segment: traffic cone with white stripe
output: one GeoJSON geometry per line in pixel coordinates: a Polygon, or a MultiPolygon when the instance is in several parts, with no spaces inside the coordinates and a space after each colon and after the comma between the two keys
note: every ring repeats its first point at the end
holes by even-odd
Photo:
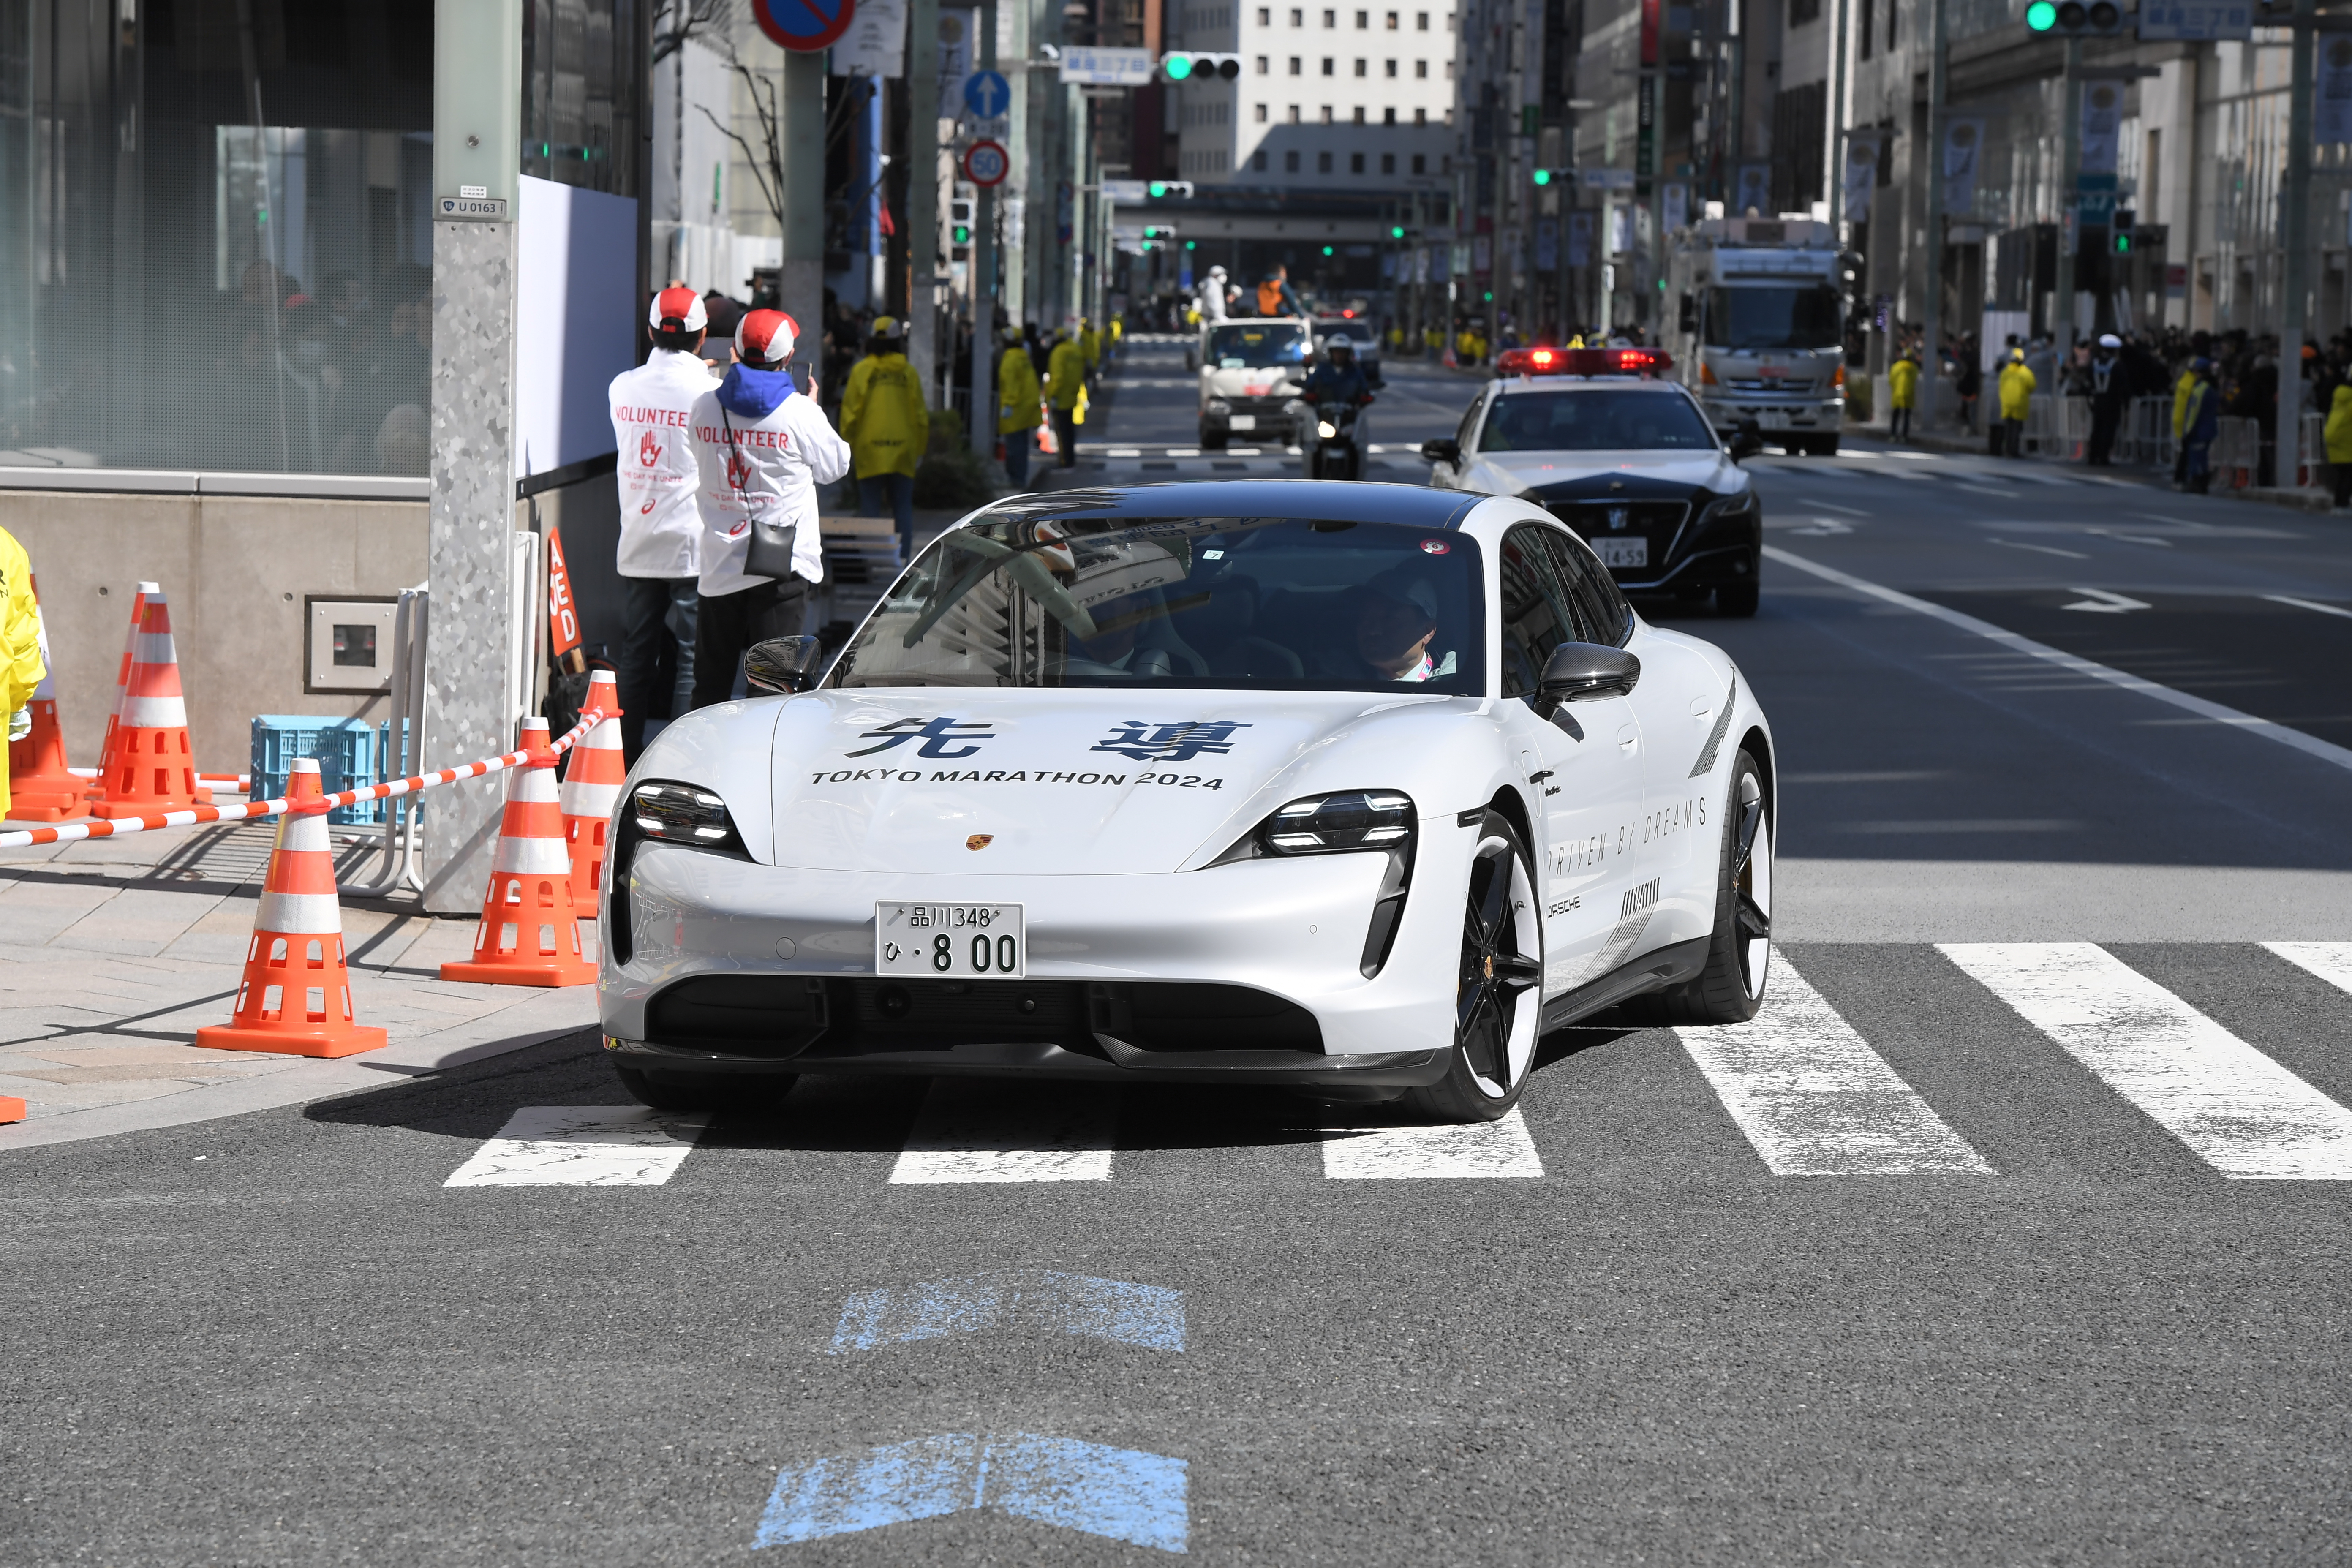
{"type": "Polygon", "coordinates": [[[205,1048],[258,1051],[318,1058],[339,1058],[385,1046],[387,1030],[355,1024],[319,763],[301,757],[292,762],[287,796],[291,808],[281,817],[231,1023],[198,1030],[194,1044],[205,1048]]]}
{"type": "Polygon", "coordinates": [[[26,1102],[19,1098],[0,1096],[0,1124],[21,1121],[26,1119],[27,1113],[26,1102]]]}
{"type": "Polygon", "coordinates": [[[143,627],[144,606],[149,592],[161,593],[160,584],[142,581],[135,590],[124,648],[118,668],[117,689],[101,742],[98,776],[87,784],[86,798],[93,803],[104,798],[104,779],[116,753],[116,734],[131,670],[143,627]]]}
{"type": "Polygon", "coordinates": [[[200,792],[196,784],[167,599],[158,585],[143,584],[144,606],[142,626],[125,684],[94,815],[113,820],[186,808],[209,802],[209,792],[200,792]]]}
{"type": "Polygon", "coordinates": [[[560,790],[560,806],[571,864],[571,886],[577,911],[590,916],[599,914],[601,873],[607,855],[607,836],[627,775],[618,722],[622,712],[612,671],[601,668],[593,670],[586,708],[602,710],[606,716],[572,748],[560,790]]]}
{"type": "MultiPolygon", "coordinates": [[[[50,822],[88,815],[88,781],[69,770],[58,715],[57,685],[44,624],[36,625],[44,673],[29,702],[31,728],[26,739],[10,742],[8,765],[9,818],[19,820],[50,822]]],[[[37,579],[32,584],[37,608],[37,579]]]]}
{"type": "Polygon", "coordinates": [[[597,965],[583,954],[555,775],[556,762],[543,717],[524,720],[520,742],[530,760],[509,771],[500,833],[472,960],[442,963],[438,973],[441,980],[556,987],[593,984],[597,965]]]}

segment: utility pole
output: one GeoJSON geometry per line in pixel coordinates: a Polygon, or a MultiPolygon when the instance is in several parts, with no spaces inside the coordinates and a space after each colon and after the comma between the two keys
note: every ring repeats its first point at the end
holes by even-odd
{"type": "Polygon", "coordinates": [[[908,282],[907,299],[909,362],[927,404],[936,396],[938,196],[938,0],[910,0],[908,10],[907,79],[908,101],[908,282]]]}
{"type": "MultiPolygon", "coordinates": [[[[994,316],[998,263],[998,186],[977,186],[976,217],[970,258],[972,325],[969,437],[972,451],[985,462],[992,453],[996,428],[993,395],[995,386],[994,368],[998,358],[994,316]]],[[[995,70],[999,66],[997,46],[999,0],[985,0],[979,10],[980,37],[974,41],[974,56],[982,70],[995,70]]],[[[1010,108],[1017,109],[1020,90],[1016,80],[1010,108]]]]}
{"type": "Polygon", "coordinates": [[[2080,241],[2081,81],[2082,48],[2080,38],[2069,36],[2064,44],[2064,66],[2062,94],[2063,107],[2060,222],[2055,268],[2053,314],[2051,329],[2060,374],[2070,363],[2074,343],[2074,321],[2075,258],[2080,241]]]}
{"type": "Polygon", "coordinates": [[[818,356],[824,327],[824,290],[826,54],[822,51],[786,50],[782,64],[781,111],[784,126],[781,142],[785,151],[782,254],[779,280],[779,307],[801,326],[795,353],[813,376],[822,368],[818,356]]]}
{"type": "Polygon", "coordinates": [[[1932,0],[1927,129],[1927,135],[1925,228],[1927,236],[1922,320],[1925,339],[1917,390],[1917,417],[1923,429],[1932,431],[1936,426],[1943,320],[1942,263],[1944,251],[1945,111],[1948,90],[1948,0],[1932,0]]]}
{"type": "Polygon", "coordinates": [[[2304,455],[2300,449],[2303,379],[2302,343],[2305,332],[2314,114],[2315,0],[2296,0],[2293,24],[2287,163],[2282,227],[2284,296],[2277,382],[2277,414],[2273,484],[2280,489],[2294,489],[2304,455]]]}

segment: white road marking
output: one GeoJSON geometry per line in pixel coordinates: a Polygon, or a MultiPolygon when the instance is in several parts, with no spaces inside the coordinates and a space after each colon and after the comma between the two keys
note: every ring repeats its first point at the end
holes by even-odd
{"type": "Polygon", "coordinates": [[[1885,456],[1920,461],[1939,461],[1936,454],[1901,449],[1886,451],[1885,456]]]}
{"type": "Polygon", "coordinates": [[[1862,510],[1848,508],[1814,498],[1801,496],[1800,500],[1804,504],[1834,511],[1843,512],[1852,516],[1867,518],[1873,514],[1862,510]]]}
{"type": "Polygon", "coordinates": [[[2267,951],[2304,969],[2341,991],[2352,994],[2352,942],[2271,942],[2261,943],[2267,951]]]}
{"type": "Polygon", "coordinates": [[[888,1181],[900,1184],[983,1184],[1110,1180],[1115,1144],[1116,1098],[1099,1086],[1026,1083],[942,1079],[934,1080],[888,1181]]]}
{"type": "Polygon", "coordinates": [[[1770,1171],[1780,1175],[1992,1174],[1992,1167],[1933,1110],[1790,964],[1785,954],[1778,954],[1762,1009],[1747,1024],[1676,1029],[1685,1047],[1770,1171]]]}
{"type": "Polygon", "coordinates": [[[2075,587],[2071,590],[2086,596],[2084,600],[2060,606],[2062,610],[2117,615],[2153,608],[2151,605],[2116,593],[2095,588],[2075,587]]]}
{"type": "Polygon", "coordinates": [[[2055,547],[2029,543],[2000,537],[1988,538],[1989,543],[2050,554],[2075,560],[2088,560],[2093,558],[2086,553],[2064,550],[2055,547]]]}
{"type": "Polygon", "coordinates": [[[1142,456],[1141,450],[1135,448],[1111,448],[1104,451],[1102,455],[1108,458],[1137,458],[1142,456]]]}
{"type": "Polygon", "coordinates": [[[691,1152],[707,1122],[707,1116],[670,1114],[642,1106],[541,1106],[518,1108],[502,1129],[446,1180],[445,1186],[567,1186],[661,1185],[670,1179],[691,1152]]]}
{"type": "Polygon", "coordinates": [[[2270,601],[2339,617],[2352,618],[2352,610],[2341,605],[2336,605],[2280,595],[2268,595],[2263,596],[2270,601]]]}
{"type": "Polygon", "coordinates": [[[1989,495],[2002,499],[2022,499],[2021,492],[1983,485],[1961,481],[1957,483],[1957,488],[1977,493],[1989,495]]]}
{"type": "Polygon", "coordinates": [[[2235,1178],[2352,1180],[2352,1111],[2095,943],[1943,943],[1940,951],[2222,1174],[2235,1178]]]}
{"type": "Polygon", "coordinates": [[[1328,1130],[1322,1146],[1325,1176],[1337,1179],[1540,1178],[1545,1170],[1517,1107],[1495,1121],[1452,1125],[1368,1125],[1328,1130]]]}
{"type": "Polygon", "coordinates": [[[1822,564],[1769,543],[1761,552],[1769,559],[1885,602],[1896,605],[2068,671],[2139,693],[2222,725],[2260,736],[2347,771],[2352,771],[2352,751],[2278,723],[2082,658],[2030,639],[1981,619],[1822,564]]]}

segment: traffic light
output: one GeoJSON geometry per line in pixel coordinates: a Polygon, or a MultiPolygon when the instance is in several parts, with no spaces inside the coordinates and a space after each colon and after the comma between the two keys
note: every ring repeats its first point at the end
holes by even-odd
{"type": "Polygon", "coordinates": [[[1239,55],[1187,51],[1171,51],[1160,57],[1160,71],[1167,81],[1180,83],[1190,80],[1234,79],[1241,74],[1241,59],[1239,55]]]}
{"type": "Polygon", "coordinates": [[[2035,34],[2071,37],[2118,36],[2125,29],[2126,16],[2121,7],[2112,0],[2030,0],[2024,17],[2029,29],[2035,34]]]}
{"type": "Polygon", "coordinates": [[[1321,253],[1323,257],[1328,258],[1331,257],[1334,253],[1334,247],[1330,246],[1327,245],[1321,247],[1321,253]]]}
{"type": "Polygon", "coordinates": [[[951,197],[949,203],[949,216],[951,258],[971,246],[974,221],[975,200],[968,197],[951,197]]]}
{"type": "Polygon", "coordinates": [[[1175,240],[1177,232],[1174,226],[1166,225],[1145,226],[1142,232],[1144,248],[1148,251],[1163,249],[1175,240]]]}
{"type": "Polygon", "coordinates": [[[1402,226],[1391,226],[1390,237],[1393,240],[1403,240],[1407,236],[1407,229],[1402,226]]]}
{"type": "Polygon", "coordinates": [[[1537,168],[1532,173],[1532,183],[1538,189],[1548,188],[1556,185],[1566,186],[1572,182],[1573,170],[1568,169],[1537,168]]]}
{"type": "Polygon", "coordinates": [[[1191,198],[1193,194],[1193,183],[1187,181],[1164,181],[1155,180],[1149,183],[1147,189],[1149,196],[1153,199],[1175,197],[1191,198]]]}
{"type": "Polygon", "coordinates": [[[2136,211],[2126,208],[2118,208],[2115,211],[2112,222],[2113,252],[2116,257],[2126,258],[2133,254],[2136,234],[2136,211]]]}

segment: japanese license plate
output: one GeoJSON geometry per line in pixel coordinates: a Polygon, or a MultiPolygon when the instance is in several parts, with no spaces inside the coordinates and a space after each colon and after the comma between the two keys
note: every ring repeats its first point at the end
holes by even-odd
{"type": "Polygon", "coordinates": [[[1254,430],[1256,426],[1256,417],[1253,415],[1232,415],[1228,420],[1229,428],[1236,430],[1254,430]]]}
{"type": "Polygon", "coordinates": [[[876,973],[908,978],[1024,977],[1027,959],[1023,904],[977,904],[885,901],[876,905],[876,973]]]}
{"type": "Polygon", "coordinates": [[[1640,568],[1648,566],[1646,537],[1612,537],[1604,535],[1590,541],[1603,565],[1612,568],[1640,568]]]}
{"type": "Polygon", "coordinates": [[[1775,408],[1768,408],[1759,411],[1759,427],[1766,429],[1787,429],[1790,424],[1788,411],[1775,408]]]}

